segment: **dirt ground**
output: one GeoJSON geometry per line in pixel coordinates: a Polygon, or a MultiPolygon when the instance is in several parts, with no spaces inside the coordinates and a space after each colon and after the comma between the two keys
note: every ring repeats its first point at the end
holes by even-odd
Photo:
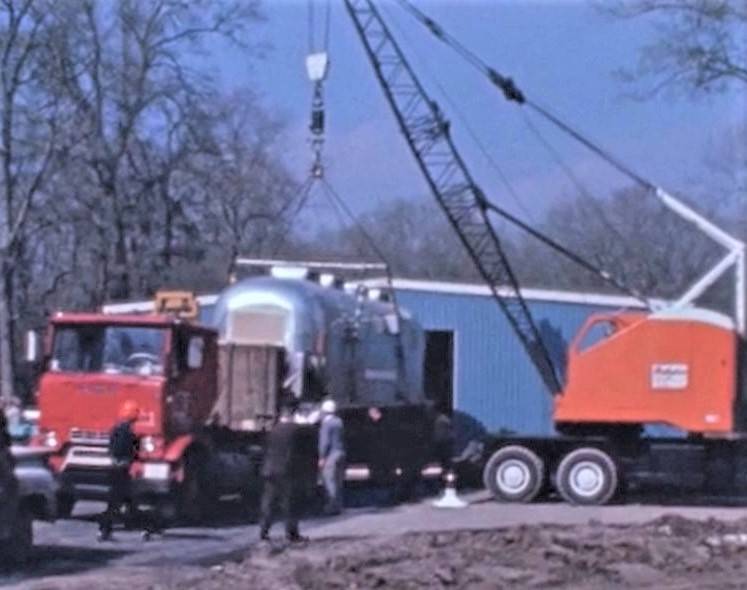
{"type": "MultiPolygon", "coordinates": [[[[327,538],[292,547],[279,543],[257,545],[249,555],[237,555],[234,560],[206,567],[159,568],[127,568],[106,571],[106,587],[116,589],[129,588],[216,590],[230,587],[316,590],[340,588],[353,589],[384,588],[404,589],[441,588],[491,589],[496,588],[563,588],[586,589],[652,587],[666,589],[693,588],[744,588],[747,577],[747,519],[732,522],[691,520],[678,516],[664,516],[643,525],[605,525],[592,521],[584,525],[529,525],[478,531],[457,531],[362,538],[327,538]]],[[[38,581],[31,588],[92,588],[103,581],[100,574],[91,573],[79,576],[38,581]]]]}

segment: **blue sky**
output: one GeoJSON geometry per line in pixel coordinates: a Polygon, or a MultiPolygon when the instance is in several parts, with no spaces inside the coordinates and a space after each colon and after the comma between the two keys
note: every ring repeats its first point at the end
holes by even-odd
{"type": "MultiPolygon", "coordinates": [[[[709,171],[704,165],[707,152],[720,142],[718,138],[745,118],[745,95],[723,95],[695,100],[666,94],[643,103],[627,96],[630,90],[613,75],[617,68],[635,65],[638,49],[650,39],[653,29],[647,20],[611,20],[585,1],[415,0],[416,5],[440,22],[450,32],[502,73],[512,76],[526,95],[546,106],[602,144],[644,176],[669,189],[689,193],[697,199],[708,199],[709,171]]],[[[492,198],[520,216],[538,218],[547,205],[560,202],[574,192],[568,179],[527,127],[521,108],[506,102],[482,77],[435,40],[391,0],[383,0],[381,7],[416,71],[451,120],[457,143],[474,175],[492,198]],[[505,192],[497,174],[466,133],[460,116],[466,120],[522,198],[520,204],[505,192]],[[437,85],[443,85],[459,112],[438,92],[437,85]]],[[[341,0],[333,0],[330,54],[332,67],[325,86],[327,105],[327,143],[325,151],[329,181],[359,213],[393,198],[429,199],[426,187],[398,131],[341,0]]],[[[308,47],[306,0],[267,0],[263,8],[268,21],[255,28],[256,40],[271,46],[263,60],[249,61],[234,50],[221,52],[216,63],[224,86],[247,86],[259,94],[264,107],[287,122],[280,151],[289,168],[302,179],[310,162],[307,128],[312,90],[303,66],[308,47]]],[[[623,180],[583,149],[553,131],[535,117],[530,117],[566,162],[592,188],[602,193],[623,180]]]]}

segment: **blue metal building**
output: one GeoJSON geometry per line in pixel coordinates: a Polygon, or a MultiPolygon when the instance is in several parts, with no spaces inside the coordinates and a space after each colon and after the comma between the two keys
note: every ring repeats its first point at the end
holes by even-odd
{"type": "MultiPolygon", "coordinates": [[[[452,356],[451,374],[453,409],[479,422],[489,431],[505,430],[525,434],[548,434],[552,432],[552,398],[488,289],[484,286],[424,281],[396,280],[395,285],[401,305],[416,318],[427,332],[427,348],[435,349],[435,356],[426,355],[426,384],[429,372],[438,371],[439,360],[452,356]]],[[[642,307],[634,298],[530,289],[524,289],[523,293],[553,359],[563,373],[565,368],[565,351],[584,321],[594,312],[642,307]]]]}
{"type": "MultiPolygon", "coordinates": [[[[436,399],[444,401],[462,418],[493,432],[501,430],[524,434],[552,434],[551,408],[552,398],[491,295],[487,287],[479,285],[397,279],[394,283],[400,305],[414,316],[426,331],[426,391],[436,399]]],[[[556,365],[564,371],[565,352],[571,340],[589,315],[595,312],[641,307],[634,298],[616,296],[529,289],[524,289],[523,293],[556,365]]],[[[153,308],[150,302],[106,306],[105,312],[144,311],[153,308]]],[[[209,323],[216,295],[199,296],[202,322],[209,323]]],[[[371,288],[386,287],[384,280],[369,280],[364,283],[371,288]]]]}

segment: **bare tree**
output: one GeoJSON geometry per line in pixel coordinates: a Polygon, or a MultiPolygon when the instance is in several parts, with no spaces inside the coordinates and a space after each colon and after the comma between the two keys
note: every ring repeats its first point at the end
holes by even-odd
{"type": "MultiPolygon", "coordinates": [[[[662,91],[683,91],[696,95],[734,90],[742,94],[747,90],[747,2],[743,0],[617,0],[599,4],[602,10],[622,18],[651,18],[656,26],[656,34],[652,41],[640,49],[637,68],[622,71],[624,80],[635,83],[645,82],[644,99],[662,91]]],[[[744,237],[747,233],[745,218],[747,203],[747,160],[745,154],[745,121],[741,121],[715,141],[704,158],[711,177],[702,183],[711,202],[716,201],[725,214],[724,225],[744,237]]]]}
{"type": "Polygon", "coordinates": [[[29,0],[4,0],[0,5],[0,138],[1,193],[0,200],[0,399],[13,395],[14,378],[13,347],[14,336],[13,323],[14,312],[13,287],[20,256],[25,248],[24,237],[30,214],[54,168],[57,152],[60,148],[59,135],[61,100],[44,88],[43,62],[52,23],[46,3],[29,0]]]}
{"type": "Polygon", "coordinates": [[[224,97],[206,69],[205,41],[212,38],[247,46],[249,27],[260,20],[259,0],[196,1],[170,0],[103,2],[91,0],[0,0],[0,192],[0,397],[13,394],[14,337],[22,326],[40,327],[46,309],[94,307],[110,297],[146,296],[161,285],[176,284],[195,289],[222,284],[230,261],[236,254],[260,251],[283,230],[276,220],[284,215],[298,188],[281,163],[275,145],[281,126],[262,111],[248,93],[224,97]]]}
{"type": "MultiPolygon", "coordinates": [[[[599,267],[611,273],[626,285],[648,296],[673,297],[679,295],[718,258],[719,249],[703,235],[693,231],[686,222],[673,215],[648,193],[636,188],[617,191],[610,199],[592,202],[588,196],[580,196],[567,203],[560,204],[548,211],[542,230],[599,267]]],[[[557,288],[600,290],[610,291],[611,287],[595,276],[528,238],[521,242],[515,257],[523,262],[516,267],[526,283],[557,288]]]]}
{"type": "Polygon", "coordinates": [[[282,128],[281,124],[267,115],[247,91],[229,97],[215,105],[213,137],[216,143],[216,154],[199,157],[194,168],[199,182],[207,192],[203,213],[205,228],[215,256],[224,261],[220,266],[226,278],[233,272],[235,259],[239,255],[269,253],[280,238],[283,231],[283,224],[298,196],[299,188],[276,154],[277,144],[282,128]]]}
{"type": "Polygon", "coordinates": [[[257,1],[185,2],[177,0],[146,2],[123,0],[114,6],[89,0],[82,3],[74,2],[68,5],[69,34],[62,45],[59,62],[68,95],[74,100],[81,114],[80,126],[84,141],[76,156],[86,172],[81,180],[97,189],[82,196],[100,248],[98,297],[130,297],[148,290],[148,281],[143,272],[143,265],[157,225],[152,216],[160,204],[167,241],[177,205],[169,201],[176,167],[193,149],[202,148],[194,139],[195,122],[202,118],[201,108],[209,102],[210,88],[204,76],[187,65],[187,56],[209,36],[240,41],[245,37],[248,25],[258,18],[257,1]],[[76,63],[84,64],[79,68],[71,67],[76,63]]]}
{"type": "Polygon", "coordinates": [[[377,209],[360,217],[360,226],[349,223],[331,235],[327,232],[317,238],[313,243],[295,246],[320,257],[339,256],[376,261],[378,253],[371,247],[368,236],[375,242],[377,248],[391,265],[394,273],[399,276],[438,280],[464,280],[479,281],[479,276],[461,243],[436,204],[429,201],[401,199],[386,203],[377,209]]]}
{"type": "Polygon", "coordinates": [[[652,42],[641,49],[636,69],[622,71],[623,76],[629,80],[644,80],[653,82],[646,93],[650,95],[665,89],[677,89],[692,92],[719,92],[733,85],[744,88],[747,83],[747,4],[742,0],[617,0],[613,3],[598,3],[603,10],[618,16],[628,18],[648,16],[654,18],[658,33],[652,42]]]}

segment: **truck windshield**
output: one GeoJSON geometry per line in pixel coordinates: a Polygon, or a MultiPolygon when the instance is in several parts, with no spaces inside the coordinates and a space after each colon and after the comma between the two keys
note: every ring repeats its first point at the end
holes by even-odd
{"type": "Polygon", "coordinates": [[[166,330],[159,328],[124,326],[85,325],[59,326],[55,329],[52,360],[50,366],[51,371],[74,372],[86,372],[125,373],[147,375],[162,375],[164,368],[164,342],[166,330]]]}

